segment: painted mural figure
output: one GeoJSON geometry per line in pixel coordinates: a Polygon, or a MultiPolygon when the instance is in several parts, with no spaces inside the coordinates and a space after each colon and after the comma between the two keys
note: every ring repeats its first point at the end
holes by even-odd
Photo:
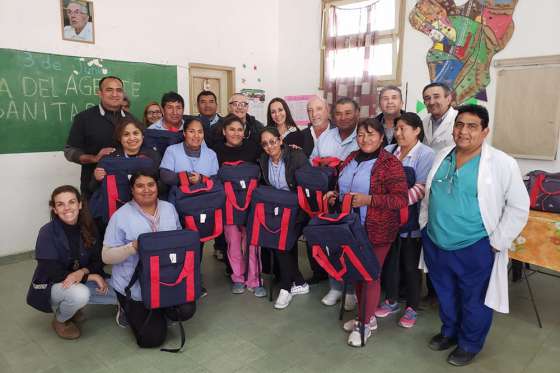
{"type": "Polygon", "coordinates": [[[419,0],[408,17],[412,26],[432,39],[433,44],[427,54],[427,63],[431,81],[445,83],[455,92],[456,100],[458,104],[474,98],[486,101],[486,87],[490,80],[489,69],[493,56],[504,48],[512,37],[514,26],[512,16],[518,0],[470,0],[460,6],[456,5],[454,0],[419,0]]]}

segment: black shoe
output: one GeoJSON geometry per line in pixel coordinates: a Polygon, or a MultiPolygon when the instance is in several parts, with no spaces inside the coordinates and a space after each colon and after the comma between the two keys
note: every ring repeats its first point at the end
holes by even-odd
{"type": "Polygon", "coordinates": [[[456,366],[462,366],[470,364],[477,354],[476,353],[468,352],[463,350],[459,347],[456,347],[449,355],[447,361],[450,364],[456,366]]]}
{"type": "Polygon", "coordinates": [[[208,295],[207,289],[206,288],[202,286],[201,289],[200,299],[201,298],[202,298],[208,295]]]}
{"type": "Polygon", "coordinates": [[[321,275],[313,274],[312,277],[306,280],[305,281],[310,285],[318,284],[319,283],[328,279],[328,276],[324,275],[321,275]]]}
{"type": "Polygon", "coordinates": [[[435,351],[441,351],[446,350],[453,346],[457,344],[457,339],[455,338],[444,337],[440,332],[438,335],[436,335],[430,340],[429,345],[430,348],[435,351]]]}

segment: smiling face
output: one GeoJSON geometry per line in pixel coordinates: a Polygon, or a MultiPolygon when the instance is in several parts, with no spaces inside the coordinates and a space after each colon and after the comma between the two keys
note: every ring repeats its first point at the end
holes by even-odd
{"type": "Polygon", "coordinates": [[[102,84],[98,93],[102,105],[107,109],[112,111],[116,111],[121,109],[122,102],[124,95],[123,86],[121,82],[116,79],[109,78],[104,80],[102,84]]]}
{"type": "Polygon", "coordinates": [[[137,154],[143,142],[143,135],[141,130],[137,126],[132,123],[128,123],[123,129],[120,138],[120,142],[126,154],[131,155],[137,154]]]}
{"type": "Polygon", "coordinates": [[[201,122],[197,120],[194,120],[184,127],[184,132],[185,142],[188,148],[196,150],[200,148],[203,140],[204,140],[204,135],[203,126],[201,122]]]}
{"type": "Polygon", "coordinates": [[[384,91],[380,98],[380,102],[379,102],[382,113],[385,115],[393,116],[393,117],[399,113],[401,109],[403,104],[401,96],[399,92],[395,90],[389,89],[384,91]]]}
{"type": "Polygon", "coordinates": [[[431,87],[425,90],[423,94],[423,99],[428,111],[433,117],[437,119],[444,115],[448,110],[450,106],[452,98],[452,94],[446,94],[445,90],[441,87],[435,86],[437,87],[431,87]]]}
{"type": "Polygon", "coordinates": [[[340,130],[345,131],[352,131],[356,126],[358,122],[359,118],[359,110],[355,110],[353,103],[345,103],[336,105],[335,110],[335,119],[336,125],[340,130]]]}
{"type": "Polygon", "coordinates": [[[241,145],[244,138],[244,128],[242,124],[238,121],[234,121],[227,126],[223,129],[223,134],[225,138],[226,144],[233,147],[236,147],[241,145]]]}
{"type": "Polygon", "coordinates": [[[244,122],[246,119],[246,115],[248,111],[248,98],[243,95],[233,95],[229,102],[228,107],[229,113],[234,114],[244,122]]]}
{"type": "Polygon", "coordinates": [[[277,126],[286,124],[286,112],[281,102],[275,101],[269,105],[270,114],[272,119],[277,126]]]}
{"type": "Polygon", "coordinates": [[[71,26],[75,29],[76,33],[80,33],[88,22],[89,18],[88,14],[82,12],[82,8],[79,4],[75,3],[70,3],[67,8],[66,12],[71,26]]]}
{"type": "Polygon", "coordinates": [[[152,124],[158,121],[162,116],[162,112],[160,106],[155,104],[149,106],[146,111],[146,118],[150,124],[152,124]]]}
{"type": "Polygon", "coordinates": [[[183,104],[177,100],[173,102],[166,102],[163,108],[163,115],[164,121],[168,128],[170,126],[173,127],[178,128],[180,127],[184,109],[183,104]]]}
{"type": "Polygon", "coordinates": [[[406,121],[402,120],[398,120],[396,124],[395,131],[395,136],[398,145],[405,148],[414,146],[418,141],[418,136],[420,135],[421,129],[409,125],[406,121]]]}
{"type": "Polygon", "coordinates": [[[216,114],[217,110],[217,104],[215,99],[214,96],[210,95],[203,95],[205,96],[200,96],[200,97],[197,103],[198,110],[200,114],[209,118],[211,118],[216,114]]]}
{"type": "Polygon", "coordinates": [[[357,132],[357,138],[356,136],[357,143],[361,151],[365,153],[373,153],[378,150],[381,145],[382,145],[384,136],[380,135],[377,131],[369,127],[360,127],[357,132]]]}
{"type": "Polygon", "coordinates": [[[60,220],[69,225],[73,225],[77,224],[79,215],[82,205],[75,193],[69,192],[62,192],[53,197],[53,202],[54,206],[52,208],[53,213],[57,216],[60,220]]]}
{"type": "Polygon", "coordinates": [[[135,181],[132,187],[132,197],[136,203],[142,207],[152,206],[156,203],[158,195],[158,190],[157,183],[152,177],[146,176],[139,176],[135,181]]]}
{"type": "Polygon", "coordinates": [[[309,119],[313,126],[321,128],[328,126],[329,115],[327,103],[317,97],[314,97],[308,102],[307,107],[307,111],[309,119]]]}
{"type": "Polygon", "coordinates": [[[281,148],[282,140],[269,132],[266,131],[261,134],[261,146],[265,152],[268,156],[274,159],[278,159],[281,153],[281,148]]]}
{"type": "Polygon", "coordinates": [[[453,137],[458,149],[465,152],[474,152],[480,148],[489,132],[489,127],[483,128],[481,123],[481,119],[476,115],[472,113],[465,112],[458,115],[455,121],[453,129],[453,137]]]}

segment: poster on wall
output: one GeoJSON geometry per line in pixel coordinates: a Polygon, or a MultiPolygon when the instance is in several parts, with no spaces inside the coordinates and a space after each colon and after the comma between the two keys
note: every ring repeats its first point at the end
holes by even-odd
{"type": "Polygon", "coordinates": [[[512,17],[518,0],[502,0],[498,1],[484,0],[469,0],[461,6],[457,6],[454,0],[418,0],[408,17],[412,27],[428,36],[433,42],[432,46],[427,53],[426,60],[431,81],[445,83],[454,91],[456,104],[461,104],[473,99],[487,101],[486,88],[490,81],[489,67],[494,56],[505,47],[511,38],[514,31],[514,23],[512,17]]]}
{"type": "Polygon", "coordinates": [[[62,29],[62,37],[64,40],[90,43],[95,43],[94,26],[93,2],[89,1],[75,0],[60,0],[60,9],[62,29]]]}
{"type": "Polygon", "coordinates": [[[248,98],[249,104],[248,113],[264,124],[266,125],[267,120],[266,115],[266,111],[267,109],[265,101],[265,91],[261,89],[257,89],[244,88],[240,92],[248,98]]]}
{"type": "Polygon", "coordinates": [[[307,112],[307,102],[315,95],[295,95],[293,96],[285,96],[284,98],[289,108],[293,118],[296,124],[301,127],[305,127],[309,122],[309,118],[307,112]]]}

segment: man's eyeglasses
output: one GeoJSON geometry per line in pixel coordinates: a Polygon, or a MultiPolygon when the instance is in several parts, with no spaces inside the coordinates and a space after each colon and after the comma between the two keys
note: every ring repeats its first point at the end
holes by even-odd
{"type": "Polygon", "coordinates": [[[85,13],[84,13],[79,9],[70,10],[72,9],[66,9],[66,12],[68,16],[84,14],[87,14],[85,13]]]}
{"type": "Polygon", "coordinates": [[[274,146],[278,144],[280,140],[276,139],[271,139],[273,140],[265,141],[261,142],[261,146],[263,149],[265,148],[274,146]]]}
{"type": "Polygon", "coordinates": [[[249,106],[248,102],[244,102],[234,101],[228,103],[234,107],[241,108],[245,108],[249,106]]]}

